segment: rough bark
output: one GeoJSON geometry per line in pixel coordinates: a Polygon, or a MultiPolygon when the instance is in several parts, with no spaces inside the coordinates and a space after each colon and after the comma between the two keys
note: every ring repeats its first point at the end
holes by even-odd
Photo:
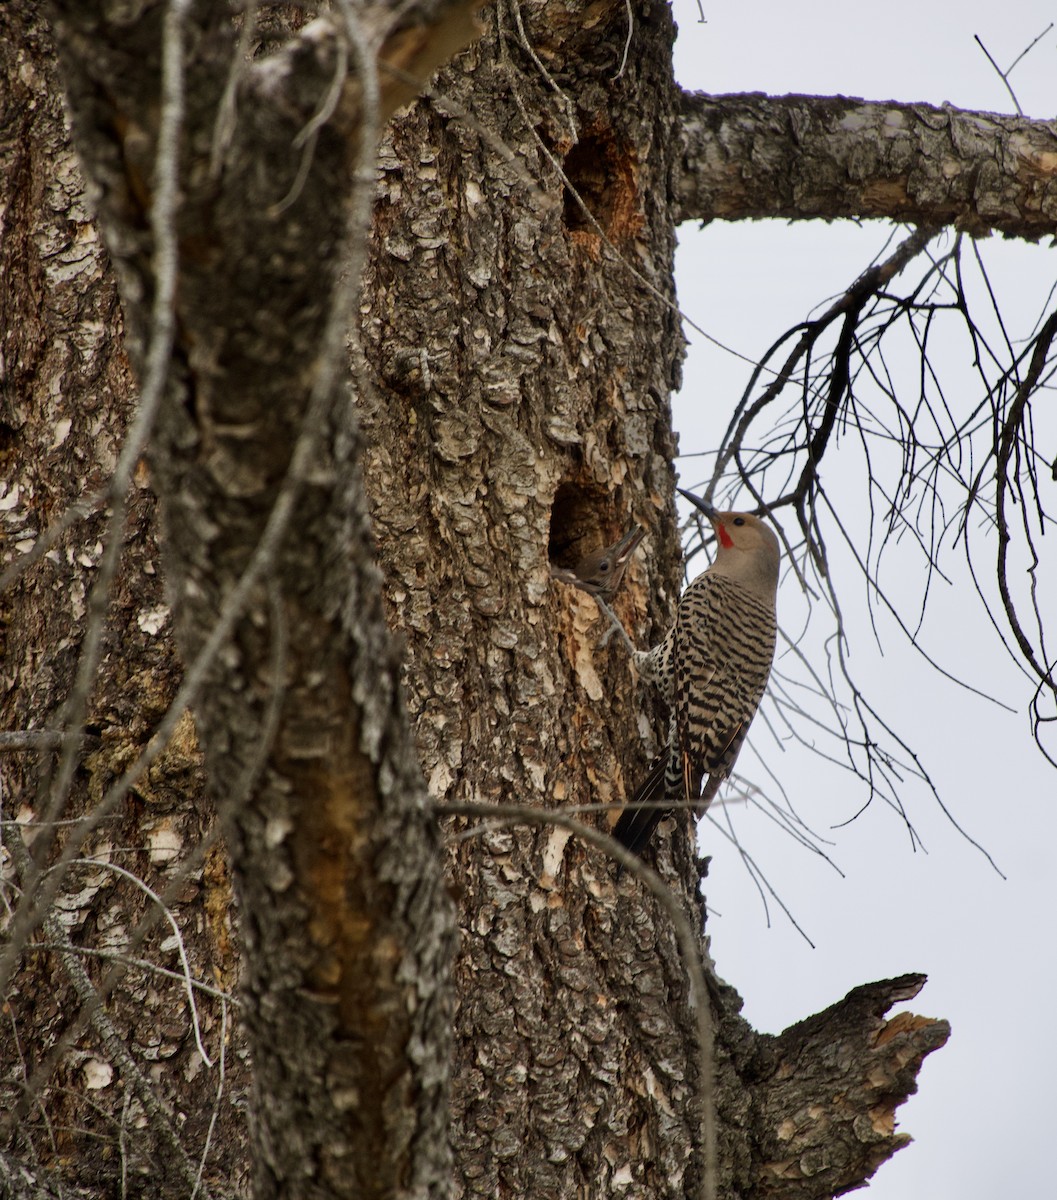
{"type": "MultiPolygon", "coordinates": [[[[277,551],[189,719],[85,855],[133,847],[129,864],[158,891],[220,815],[231,859],[215,851],[172,902],[195,974],[232,987],[241,962],[243,1005],[220,1100],[192,1040],[180,983],[132,973],[107,1000],[107,1012],[166,1105],[188,1155],[200,1154],[214,1106],[219,1116],[205,1180],[219,1195],[242,1191],[251,1172],[259,1194],[438,1193],[443,1185],[449,916],[435,831],[422,812],[423,775],[434,799],[561,806],[622,800],[653,748],[652,710],[616,649],[598,650],[594,602],[549,575],[638,520],[651,532],[616,604],[644,644],[662,629],[679,587],[668,394],[677,385],[681,338],[672,303],[674,93],[669,10],[653,1],[635,9],[635,52],[620,74],[627,9],[615,1],[590,11],[551,2],[490,13],[486,36],[435,81],[442,98],[412,105],[385,139],[360,315],[366,361],[354,360],[361,431],[345,411],[329,409],[289,536],[277,551]],[[380,597],[403,642],[402,681],[416,741],[408,739],[397,656],[381,621],[380,597]],[[383,584],[374,572],[357,465],[361,455],[383,584]],[[261,736],[277,696],[283,707],[273,743],[261,736]],[[252,1085],[258,1124],[244,1130],[245,1092],[252,1085]]],[[[299,170],[292,144],[332,80],[334,40],[316,27],[246,71],[223,177],[207,170],[219,97],[232,62],[233,32],[203,3],[190,35],[177,337],[160,428],[129,504],[124,566],[112,596],[108,648],[89,714],[93,745],[64,814],[84,812],[145,745],[180,680],[171,625],[185,663],[193,659],[262,533],[309,403],[347,197],[353,191],[360,107],[354,78],[319,139],[300,195],[282,220],[271,211],[299,170]],[[152,483],[160,498],[166,536],[159,556],[152,483]]],[[[562,830],[449,828],[463,942],[455,971],[453,1134],[457,1194],[687,1196],[700,1182],[700,1123],[684,968],[662,913],[635,881],[562,830]]],[[[113,280],[66,141],[47,33],[27,5],[0,10],[5,109],[5,332],[4,457],[12,553],[109,474],[133,400],[113,280]]],[[[732,990],[717,986],[717,1071],[722,1195],[822,1197],[862,1180],[901,1143],[889,1121],[944,1024],[881,1017],[910,984],[880,985],[774,1040],[748,1028],[732,990]]],[[[8,1116],[6,1149],[25,1163],[23,1194],[62,1183],[112,1195],[123,1170],[161,1194],[187,1194],[186,1171],[91,1031],[50,947],[23,955],[0,1041],[8,1116]],[[33,1075],[66,1032],[75,1038],[53,1072],[33,1075]]],[[[123,292],[132,362],[143,364],[151,294],[149,217],[162,5],[124,25],[72,3],[59,10],[69,102],[123,292]]],[[[5,728],[53,727],[69,690],[102,517],[94,517],[6,596],[5,728]]],[[[66,883],[67,929],[91,948],[120,947],[148,905],[141,892],[97,868],[66,883]]],[[[698,868],[685,818],[669,822],[655,861],[698,921],[698,868]]],[[[464,10],[436,10],[451,39],[394,30],[385,53],[413,72],[466,34],[464,10]]],[[[36,800],[36,758],[3,759],[5,790],[27,817],[36,800]]],[[[199,1006],[206,1052],[222,1050],[222,1002],[204,997],[199,1006]]],[[[141,952],[169,964],[163,929],[141,952]]],[[[382,105],[396,105],[405,85],[391,76],[382,105]]]]}
{"type": "MultiPolygon", "coordinates": [[[[588,24],[559,5],[521,6],[528,41],[568,100],[557,100],[519,40],[512,10],[498,9],[488,35],[434,85],[502,139],[513,159],[436,104],[423,103],[395,124],[382,156],[383,180],[361,310],[374,387],[364,409],[368,482],[393,617],[407,635],[407,686],[422,764],[435,800],[561,805],[620,801],[646,759],[636,731],[639,696],[621,655],[598,651],[594,602],[550,578],[550,562],[566,565],[637,520],[650,529],[650,553],[632,567],[633,582],[617,604],[643,635],[655,634],[677,588],[668,396],[676,380],[682,341],[671,308],[672,225],[667,206],[665,142],[671,119],[671,23],[663,4],[638,10],[644,34],[624,80],[615,84],[624,8],[612,2],[588,24]],[[627,267],[628,259],[661,294],[653,295],[627,267]],[[585,215],[555,164],[587,202],[585,215]]],[[[451,864],[461,895],[463,944],[456,970],[458,1002],[453,1110],[457,1196],[605,1194],[642,1176],[646,1157],[660,1194],[684,1194],[693,1171],[699,1116],[693,1104],[692,1027],[672,935],[634,887],[617,888],[610,863],[561,832],[507,826],[455,844],[451,864]]],[[[685,835],[676,854],[686,879],[694,875],[685,835]]]]}
{"type": "Polygon", "coordinates": [[[897,979],[862,985],[830,1008],[787,1029],[776,1038],[758,1037],[755,1046],[759,1076],[752,1090],[756,1102],[752,1116],[755,1176],[743,1194],[758,1200],[777,1196],[791,1200],[836,1196],[860,1187],[895,1151],[911,1141],[908,1135],[895,1133],[895,1110],[916,1088],[916,1077],[924,1056],[944,1045],[951,1031],[947,1022],[901,1013],[885,1021],[890,1006],[915,997],[925,983],[925,976],[909,975],[897,979]]]}
{"type": "MultiPolygon", "coordinates": [[[[114,274],[90,206],[69,135],[50,31],[35,4],[0,8],[0,212],[0,326],[4,365],[0,387],[0,539],[5,563],[24,552],[76,502],[99,491],[113,470],[135,398],[114,274]]],[[[62,1159],[78,1164],[65,1183],[106,1193],[121,1168],[134,1189],[147,1177],[163,1196],[171,1184],[186,1196],[187,1182],[168,1154],[158,1152],[158,1126],[150,1122],[131,1082],[114,1069],[95,1031],[87,1031],[80,1004],[57,953],[38,943],[5,994],[0,1119],[4,1141],[26,1163],[25,1179],[8,1172],[3,1185],[14,1194],[36,1194],[26,1179],[47,1180],[47,1167],[62,1159]],[[49,1070],[49,1060],[64,1037],[72,1042],[49,1070]]],[[[156,537],[154,500],[145,469],[138,471],[128,499],[120,569],[109,599],[103,653],[85,721],[91,734],[63,815],[69,819],[88,812],[145,745],[176,689],[180,676],[156,537]]],[[[216,819],[202,792],[201,762],[191,722],[186,720],[147,776],[79,850],[97,864],[71,868],[57,910],[69,941],[92,952],[122,952],[131,931],[154,909],[142,891],[106,864],[127,869],[161,894],[184,854],[212,831],[216,819]]],[[[73,683],[92,586],[97,576],[106,514],[94,512],[63,535],[49,554],[0,597],[0,725],[11,730],[54,728],[73,683]]],[[[190,1154],[202,1149],[213,1109],[203,1096],[204,1065],[190,1028],[183,983],[139,968],[124,972],[113,984],[106,1008],[139,1065],[180,1119],[180,1134],[190,1154]]],[[[223,856],[214,851],[168,901],[194,976],[230,991],[236,978],[230,926],[231,887],[223,856]]],[[[244,1153],[244,1043],[238,1032],[227,1047],[227,1087],[217,1104],[211,1170],[237,1184],[244,1153]]],[[[0,761],[4,819],[43,820],[46,795],[39,786],[56,761],[52,753],[7,754],[0,761]]],[[[201,993],[197,999],[201,1044],[215,1061],[222,1052],[222,1003],[201,993]]],[[[146,962],[180,970],[170,927],[158,921],[135,953],[146,962]]],[[[18,876],[9,846],[19,831],[3,829],[5,905],[15,901],[18,876]]],[[[114,965],[85,957],[84,964],[95,981],[114,965]]],[[[29,827],[26,837],[37,852],[50,830],[29,827]]]]}
{"type": "MultiPolygon", "coordinates": [[[[227,11],[204,3],[187,16],[186,112],[181,141],[180,277],[169,385],[149,459],[163,510],[165,570],[182,657],[193,664],[229,597],[253,564],[257,573],[231,634],[208,660],[206,682],[195,702],[214,798],[224,827],[241,914],[242,1012],[254,1065],[253,1173],[257,1195],[389,1194],[402,1187],[427,1195],[443,1189],[448,1173],[446,1114],[452,914],[443,892],[434,822],[428,818],[397,684],[398,659],[384,622],[358,471],[359,440],[338,386],[312,391],[324,368],[320,346],[340,269],[347,196],[354,194],[365,106],[356,74],[348,75],[332,119],[311,147],[311,168],[284,221],[272,210],[297,176],[296,142],[338,70],[338,40],[327,25],[309,26],[270,60],[246,66],[237,93],[238,113],[219,177],[209,169],[223,86],[238,56],[227,11]],[[297,527],[266,560],[257,551],[281,494],[297,527]],[[291,453],[304,421],[317,447],[294,480],[291,453]],[[274,737],[266,733],[273,704],[279,706],[274,737]]],[[[66,88],[82,162],[99,195],[99,211],[122,279],[133,361],[145,373],[156,246],[149,223],[158,140],[164,4],[148,7],[133,19],[80,3],[55,11],[66,88]]],[[[406,13],[381,50],[402,67],[428,74],[436,54],[470,36],[465,4],[406,13]]],[[[380,119],[404,89],[383,84],[380,119]]]]}
{"type": "Polygon", "coordinates": [[[674,170],[677,220],[739,220],[768,217],[796,219],[883,218],[931,226],[946,224],[980,237],[992,232],[1033,240],[1057,234],[1057,123],[999,114],[961,111],[949,106],[867,101],[844,97],[682,94],[680,112],[681,149],[674,170]]]}

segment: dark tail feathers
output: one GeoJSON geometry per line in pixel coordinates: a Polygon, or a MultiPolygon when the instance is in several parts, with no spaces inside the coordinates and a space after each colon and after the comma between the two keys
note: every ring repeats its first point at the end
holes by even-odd
{"type": "Polygon", "coordinates": [[[635,807],[644,802],[663,802],[666,796],[665,779],[668,756],[666,751],[654,761],[645,779],[639,787],[630,803],[623,810],[612,831],[612,835],[631,852],[640,856],[646,848],[656,827],[666,814],[666,810],[659,807],[635,807]]]}

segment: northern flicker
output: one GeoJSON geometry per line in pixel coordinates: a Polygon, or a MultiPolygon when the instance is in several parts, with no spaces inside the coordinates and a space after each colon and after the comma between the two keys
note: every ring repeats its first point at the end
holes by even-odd
{"type": "Polygon", "coordinates": [[[583,557],[573,569],[552,567],[551,572],[554,577],[581,588],[597,598],[606,601],[612,598],[618,588],[630,559],[645,534],[645,530],[637,525],[612,545],[600,548],[583,557]]]}
{"type": "Polygon", "coordinates": [[[696,802],[701,816],[734,765],[767,684],[776,642],[775,602],[779,571],[779,542],[772,529],[753,514],[718,511],[689,492],[679,489],[711,522],[717,536],[717,554],[711,566],[689,584],[679,601],[675,620],[663,641],[648,652],[631,650],[640,676],[657,684],[669,708],[669,741],[613,828],[613,835],[635,853],[642,853],[664,813],[663,803],[696,802]]]}

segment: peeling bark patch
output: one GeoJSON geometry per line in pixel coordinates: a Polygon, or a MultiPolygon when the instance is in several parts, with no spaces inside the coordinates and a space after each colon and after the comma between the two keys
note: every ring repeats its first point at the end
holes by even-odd
{"type": "Polygon", "coordinates": [[[577,604],[574,616],[574,633],[571,656],[578,681],[592,702],[600,702],[604,695],[604,689],[594,662],[594,649],[597,643],[597,636],[592,637],[589,631],[594,627],[597,615],[597,610],[594,601],[581,594],[577,595],[577,604]]]}
{"type": "Polygon", "coordinates": [[[912,203],[907,192],[908,179],[904,176],[893,179],[870,182],[863,189],[863,203],[879,210],[890,209],[894,214],[910,207],[912,203]]]}
{"type": "Polygon", "coordinates": [[[397,32],[387,40],[379,57],[383,67],[381,87],[383,121],[392,115],[396,109],[412,100],[417,93],[417,89],[409,86],[406,80],[384,71],[384,67],[390,64],[402,72],[416,77],[424,84],[437,67],[460,52],[480,35],[483,28],[476,15],[481,6],[481,0],[469,0],[469,2],[452,6],[450,18],[439,25],[417,24],[397,32]]]}
{"type": "Polygon", "coordinates": [[[933,1019],[919,1016],[908,1012],[904,1012],[896,1015],[884,1025],[878,1033],[875,1040],[875,1046],[879,1048],[894,1039],[902,1035],[912,1034],[916,1031],[927,1028],[934,1023],[933,1019]]]}
{"type": "Polygon", "coordinates": [[[545,844],[543,854],[543,869],[539,882],[541,887],[548,889],[553,888],[560,872],[566,845],[571,835],[569,830],[554,828],[550,833],[545,844]]]}
{"type": "Polygon", "coordinates": [[[606,235],[616,241],[629,239],[637,235],[643,226],[638,190],[638,166],[634,148],[628,143],[618,143],[611,130],[597,128],[582,135],[580,140],[568,153],[563,164],[568,183],[564,197],[564,224],[571,233],[597,233],[583,207],[584,205],[606,235]]]}

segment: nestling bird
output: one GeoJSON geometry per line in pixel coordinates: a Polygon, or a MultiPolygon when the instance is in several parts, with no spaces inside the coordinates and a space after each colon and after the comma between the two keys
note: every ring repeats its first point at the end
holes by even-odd
{"type": "Polygon", "coordinates": [[[573,569],[552,567],[551,572],[554,577],[577,586],[603,601],[607,601],[613,597],[621,582],[628,563],[645,534],[645,529],[635,526],[613,544],[596,550],[583,557],[573,569]]]}
{"type": "Polygon", "coordinates": [[[779,571],[779,542],[773,530],[757,517],[746,513],[720,512],[688,491],[678,490],[710,519],[717,537],[717,554],[711,566],[689,584],[680,599],[674,623],[661,643],[647,652],[635,651],[621,628],[640,676],[657,684],[669,708],[669,741],[613,828],[613,835],[634,853],[642,853],[664,813],[663,803],[695,802],[701,816],[733,767],[766,687],[774,654],[777,627],[775,605],[779,571]]]}

